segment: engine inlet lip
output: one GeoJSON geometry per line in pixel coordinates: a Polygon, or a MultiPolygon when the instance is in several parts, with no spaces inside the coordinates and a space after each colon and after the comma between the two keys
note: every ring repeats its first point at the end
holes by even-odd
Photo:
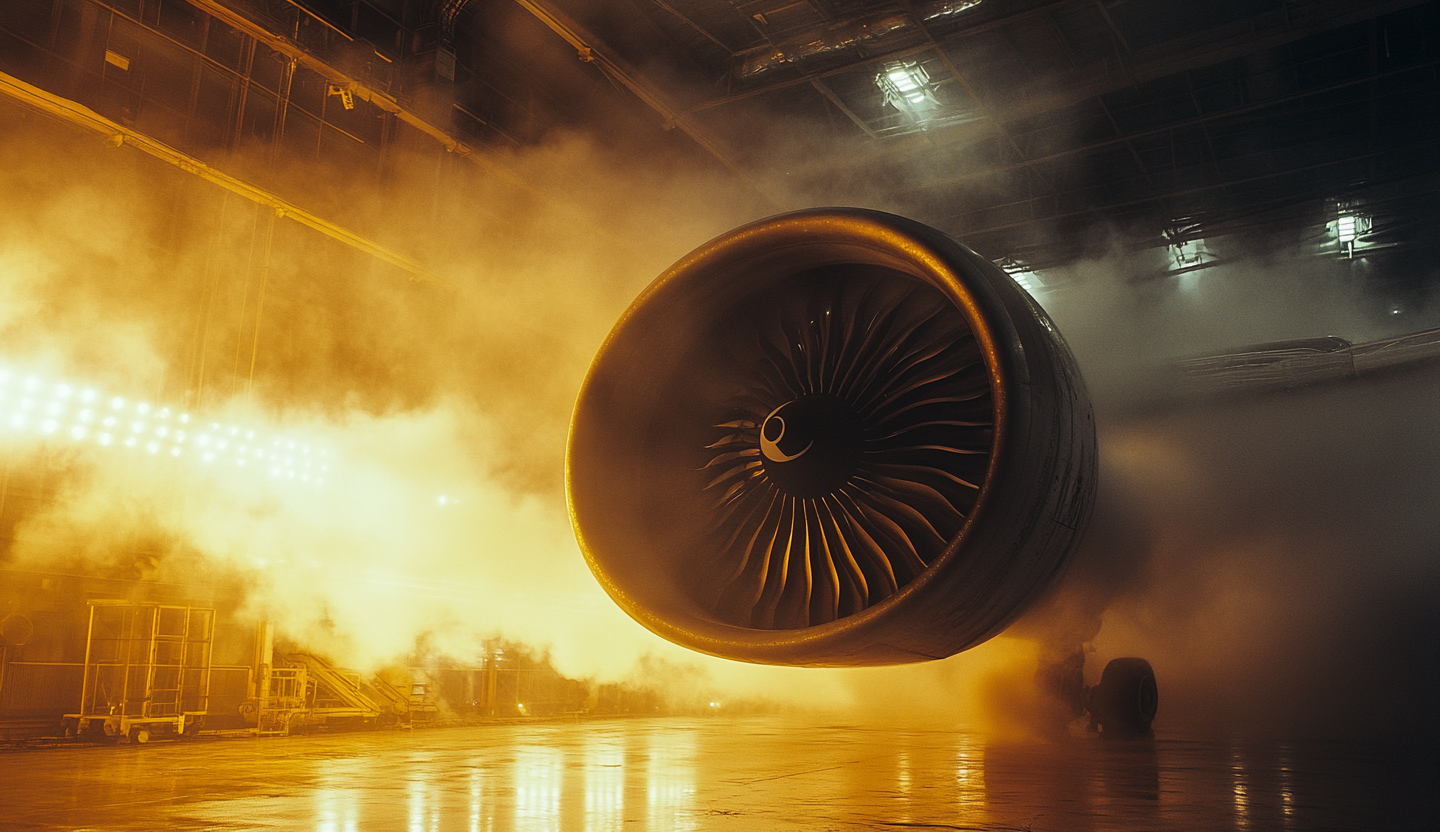
{"type": "MultiPolygon", "coordinates": [[[[969,534],[985,516],[1006,458],[1008,429],[1007,388],[1011,378],[1027,375],[1023,365],[1010,365],[999,343],[1014,344],[1019,341],[1002,303],[983,280],[969,275],[990,264],[951,238],[918,222],[878,211],[830,208],[801,211],[760,220],[705,244],[675,264],[646,288],[616,323],[601,349],[601,354],[645,324],[646,307],[656,300],[705,294],[700,284],[723,275],[752,271],[780,273],[787,263],[804,262],[808,267],[870,265],[888,268],[934,287],[960,311],[976,339],[990,385],[994,432],[985,477],[973,508],[962,527],[924,571],[892,595],[863,610],[834,621],[798,629],[756,630],[717,621],[698,608],[682,611],[670,603],[662,616],[653,607],[653,599],[643,597],[616,576],[579,520],[583,511],[575,494],[577,425],[586,411],[601,371],[599,358],[592,365],[578,396],[566,454],[567,507],[584,557],[604,589],[628,614],[657,634],[703,653],[766,663],[794,663],[793,657],[820,653],[837,655],[833,661],[802,661],[806,664],[844,664],[845,645],[897,613],[912,597],[925,593],[957,556],[969,534]]],[[[936,658],[928,655],[897,655],[890,663],[936,658]]]]}

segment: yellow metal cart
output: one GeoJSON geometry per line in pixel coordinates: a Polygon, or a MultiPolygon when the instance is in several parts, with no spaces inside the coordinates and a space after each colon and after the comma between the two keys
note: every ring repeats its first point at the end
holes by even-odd
{"type": "Polygon", "coordinates": [[[63,717],[66,736],[102,741],[117,741],[123,737],[134,743],[145,743],[155,736],[192,734],[202,727],[208,703],[214,619],[214,609],[164,604],[133,604],[125,601],[91,600],[80,712],[63,717]]]}

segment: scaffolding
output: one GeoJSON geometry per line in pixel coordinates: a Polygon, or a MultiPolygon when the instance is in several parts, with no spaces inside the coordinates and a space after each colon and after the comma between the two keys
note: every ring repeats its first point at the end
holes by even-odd
{"type": "Polygon", "coordinates": [[[119,601],[91,600],[86,651],[79,713],[64,715],[66,736],[115,741],[125,736],[134,743],[146,743],[156,734],[187,735],[200,730],[208,707],[214,619],[214,609],[175,605],[135,604],[119,601]]]}

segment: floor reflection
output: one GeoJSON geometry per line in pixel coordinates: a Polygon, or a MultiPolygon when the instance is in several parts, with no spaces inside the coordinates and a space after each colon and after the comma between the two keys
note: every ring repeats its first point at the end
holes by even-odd
{"type": "Polygon", "coordinates": [[[364,761],[351,758],[322,760],[317,766],[318,780],[315,790],[316,810],[318,817],[317,832],[359,832],[359,794],[354,785],[362,780],[364,761]]]}
{"type": "Polygon", "coordinates": [[[695,818],[696,775],[694,762],[695,750],[694,734],[690,732],[652,732],[648,738],[648,753],[645,766],[647,785],[647,817],[649,829],[690,830],[698,828],[695,818]]]}
{"type": "Polygon", "coordinates": [[[1234,811],[1234,821],[1236,829],[1244,830],[1250,827],[1249,787],[1247,774],[1241,751],[1237,749],[1232,749],[1230,766],[1234,811]]]}
{"type": "Polygon", "coordinates": [[[955,750],[955,777],[957,793],[956,801],[961,817],[978,826],[983,824],[986,819],[987,804],[985,790],[983,745],[971,735],[960,735],[957,739],[955,750]]]}
{"type": "Polygon", "coordinates": [[[626,776],[625,765],[626,748],[624,737],[607,734],[597,734],[586,738],[584,751],[585,765],[585,794],[583,828],[592,832],[616,832],[624,825],[626,776]]]}
{"type": "Polygon", "coordinates": [[[428,773],[433,765],[434,754],[418,752],[410,755],[409,766],[413,774],[407,778],[408,816],[408,832],[438,832],[441,814],[440,797],[435,791],[428,773]]]}
{"type": "Polygon", "coordinates": [[[540,832],[558,832],[561,828],[561,799],[562,779],[565,769],[562,749],[553,747],[528,744],[517,749],[511,770],[514,781],[515,827],[540,832]]]}
{"type": "Polygon", "coordinates": [[[575,832],[920,828],[1083,832],[1091,830],[1435,829],[1440,823],[1435,755],[1399,757],[1393,749],[1245,742],[1200,742],[1171,737],[1137,744],[1079,740],[1061,743],[1001,744],[953,731],[896,731],[843,726],[798,726],[781,719],[734,721],[711,719],[539,723],[405,732],[0,752],[0,825],[7,829],[179,829],[452,832],[575,832]]]}

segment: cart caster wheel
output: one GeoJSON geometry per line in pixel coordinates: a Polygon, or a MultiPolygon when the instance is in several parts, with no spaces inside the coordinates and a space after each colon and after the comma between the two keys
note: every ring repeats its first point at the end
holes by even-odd
{"type": "Polygon", "coordinates": [[[62,734],[65,740],[73,740],[77,738],[78,734],[78,720],[70,719],[63,720],[62,734]]]}
{"type": "Polygon", "coordinates": [[[134,744],[145,744],[149,742],[151,738],[151,734],[148,728],[137,727],[131,729],[129,734],[130,742],[134,744]]]}

